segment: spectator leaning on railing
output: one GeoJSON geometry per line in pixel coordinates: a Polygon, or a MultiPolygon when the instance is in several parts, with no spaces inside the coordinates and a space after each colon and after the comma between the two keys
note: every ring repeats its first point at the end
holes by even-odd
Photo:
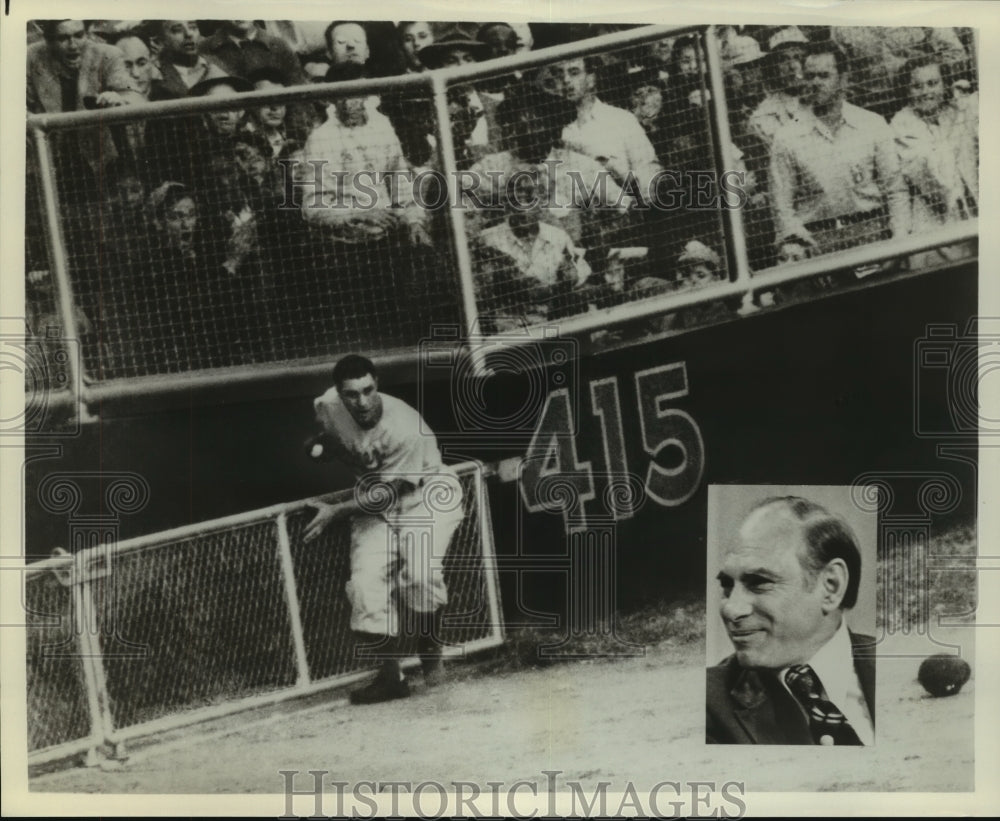
{"type": "Polygon", "coordinates": [[[562,229],[541,221],[541,203],[537,172],[525,171],[508,179],[504,194],[505,220],[481,231],[480,267],[481,286],[495,309],[505,309],[517,316],[529,316],[543,320],[587,310],[587,296],[583,287],[592,273],[584,257],[584,250],[576,246],[562,229]]]}
{"type": "MultiPolygon", "coordinates": [[[[978,216],[978,93],[971,95],[955,94],[951,85],[949,67],[937,55],[925,55],[908,60],[900,74],[901,85],[907,92],[908,104],[894,116],[891,123],[910,193],[910,233],[918,234],[943,224],[978,216]]],[[[911,264],[919,265],[968,255],[973,250],[965,245],[945,247],[911,258],[911,264]]]]}
{"type": "Polygon", "coordinates": [[[123,55],[118,48],[88,39],[83,20],[46,20],[41,23],[44,40],[29,47],[27,53],[27,109],[29,113],[45,113],[73,111],[89,107],[102,107],[119,105],[123,102],[120,95],[130,89],[132,84],[124,64],[123,55]]]}
{"type": "MultiPolygon", "coordinates": [[[[88,39],[83,20],[48,20],[40,22],[44,39],[28,47],[26,66],[26,110],[32,114],[69,112],[87,108],[121,106],[133,94],[131,80],[120,49],[88,39]]],[[[103,166],[118,155],[109,131],[90,128],[55,134],[52,145],[60,194],[64,201],[76,203],[95,199],[96,180],[103,166]]],[[[29,220],[34,220],[35,214],[29,214],[29,220]]]]}
{"type": "Polygon", "coordinates": [[[805,101],[812,111],[806,118],[786,124],[776,132],[771,156],[770,179],[780,259],[787,262],[906,233],[908,198],[892,131],[881,116],[846,102],[847,64],[844,54],[834,43],[813,43],[805,60],[805,80],[808,88],[805,101]]]}

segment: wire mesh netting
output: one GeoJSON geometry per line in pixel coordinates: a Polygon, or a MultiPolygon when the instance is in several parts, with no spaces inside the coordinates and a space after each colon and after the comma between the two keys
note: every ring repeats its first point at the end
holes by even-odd
{"type": "MultiPolygon", "coordinates": [[[[332,83],[383,74],[376,92],[348,94],[333,84],[313,98],[222,110],[244,91],[279,89],[291,83],[286,71],[255,71],[249,79],[216,74],[179,94],[217,98],[218,110],[183,115],[153,111],[126,120],[74,128],[46,127],[75,312],[89,378],[102,381],[301,360],[353,350],[412,350],[434,325],[464,321],[450,208],[462,208],[471,258],[471,296],[490,331],[594,314],[598,309],[654,300],[665,309],[652,325],[670,331],[733,316],[741,300],[719,300],[673,312],[668,297],[736,278],[736,269],[754,272],[968,219],[978,214],[978,84],[973,31],[957,27],[703,26],[651,40],[641,29],[609,35],[607,26],[430,24],[420,42],[409,24],[363,24],[352,36],[372,49],[365,67],[350,59],[313,76],[332,83]],[[392,77],[486,60],[490,66],[448,83],[444,101],[454,153],[445,163],[429,74],[417,84],[392,77]],[[495,74],[502,61],[531,48],[575,43],[581,54],[495,74]],[[738,208],[744,243],[732,233],[724,208],[738,208]],[[459,176],[454,182],[441,175],[454,164],[459,176]]],[[[56,312],[37,191],[38,168],[31,159],[26,207],[29,301],[33,316],[56,312]]],[[[961,245],[779,288],[771,296],[808,296],[868,275],[970,256],[975,247],[961,245]]],[[[302,55],[294,73],[315,71],[316,55],[302,55]]],[[[157,101],[165,87],[153,83],[139,102],[157,101]]]]}
{"type": "MultiPolygon", "coordinates": [[[[317,680],[371,667],[373,663],[360,649],[350,628],[351,606],[344,587],[351,575],[350,560],[352,519],[349,515],[335,521],[314,542],[304,543],[302,535],[313,514],[310,510],[300,510],[288,515],[288,530],[307,659],[311,678],[317,680]]],[[[444,611],[440,638],[448,644],[456,645],[494,635],[498,628],[489,606],[486,583],[487,566],[484,561],[479,486],[472,474],[462,477],[464,518],[452,537],[444,561],[444,578],[448,593],[448,603],[444,611]]]]}
{"type": "MultiPolygon", "coordinates": [[[[79,556],[85,576],[79,576],[73,558],[67,557],[58,576],[49,570],[31,573],[26,587],[29,751],[33,752],[91,736],[90,713],[75,620],[96,637],[100,656],[94,703],[107,705],[113,730],[136,728],[162,718],[294,687],[299,681],[291,612],[279,543],[279,514],[268,513],[257,519],[221,527],[209,521],[202,532],[181,537],[152,536],[133,546],[92,548],[79,556]],[[71,593],[81,583],[85,611],[76,614],[71,593]]],[[[358,652],[351,626],[351,606],[345,587],[350,577],[351,507],[312,543],[303,543],[303,531],[314,512],[307,506],[293,506],[286,519],[294,586],[310,682],[325,681],[374,666],[374,661],[358,652]]],[[[452,647],[500,635],[498,601],[491,601],[487,575],[494,571],[484,547],[485,490],[476,474],[467,469],[461,473],[462,519],[454,531],[443,562],[448,598],[440,638],[452,647]]]]}
{"type": "Polygon", "coordinates": [[[88,373],[98,381],[311,358],[349,349],[386,350],[415,344],[433,321],[456,323],[459,317],[446,236],[432,232],[428,213],[381,181],[403,168],[404,161],[396,134],[372,97],[331,97],[325,101],[183,117],[159,117],[116,126],[65,131],[53,148],[70,280],[80,307],[88,373]],[[99,135],[114,158],[93,169],[68,149],[95,142],[99,135]],[[283,130],[280,144],[268,140],[278,120],[283,130]]]}
{"type": "Polygon", "coordinates": [[[109,574],[94,583],[94,596],[111,714],[115,728],[132,726],[171,713],[201,707],[293,685],[296,679],[293,639],[277,547],[275,523],[272,519],[125,552],[111,559],[109,574]]]}
{"type": "Polygon", "coordinates": [[[717,202],[715,143],[711,127],[705,57],[697,33],[550,63],[528,72],[516,72],[450,89],[453,110],[478,114],[481,137],[456,131],[461,118],[452,119],[453,136],[473,184],[464,201],[480,314],[493,317],[496,329],[507,330],[503,316],[535,324],[659,295],[674,293],[727,279],[720,211],[717,202]],[[673,45],[688,58],[684,73],[668,75],[673,45]]]}
{"type": "MultiPolygon", "coordinates": [[[[971,30],[953,28],[764,26],[742,34],[731,27],[720,29],[729,129],[754,184],[743,213],[749,264],[754,271],[894,237],[919,234],[940,225],[978,215],[978,96],[971,30]]],[[[971,253],[971,249],[946,248],[908,260],[915,267],[971,253]]],[[[847,272],[847,282],[872,271],[847,272]]],[[[822,288],[835,284],[827,279],[813,284],[822,288]]]]}
{"type": "Polygon", "coordinates": [[[32,572],[26,577],[25,592],[27,702],[28,752],[33,752],[91,736],[91,725],[83,667],[83,657],[74,618],[71,585],[67,583],[72,577],[72,558],[68,558],[58,571],[63,577],[62,582],[53,571],[32,572]]]}

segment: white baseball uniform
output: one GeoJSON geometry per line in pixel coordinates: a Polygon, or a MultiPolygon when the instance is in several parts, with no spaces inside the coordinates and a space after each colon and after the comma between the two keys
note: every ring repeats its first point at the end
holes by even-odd
{"type": "Polygon", "coordinates": [[[352,606],[351,629],[362,632],[393,636],[398,635],[398,616],[394,599],[417,612],[432,612],[448,602],[443,575],[443,561],[453,534],[464,517],[461,485],[453,469],[443,465],[436,438],[415,409],[398,398],[380,392],[383,410],[381,420],[371,429],[362,429],[353,419],[334,387],[313,401],[317,420],[336,443],[336,456],[349,466],[359,481],[378,480],[387,484],[402,479],[407,488],[389,500],[390,492],[357,495],[362,509],[352,518],[351,577],[345,588],[352,606]]]}

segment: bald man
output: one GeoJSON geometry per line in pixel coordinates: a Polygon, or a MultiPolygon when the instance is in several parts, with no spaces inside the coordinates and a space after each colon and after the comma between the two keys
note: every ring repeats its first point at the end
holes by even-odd
{"type": "Polygon", "coordinates": [[[846,613],[857,601],[862,561],[856,537],[845,522],[819,505],[798,496],[765,499],[750,512],[723,558],[717,578],[723,594],[720,615],[736,652],[707,671],[706,742],[725,744],[816,744],[826,746],[871,746],[874,742],[874,638],[851,633],[846,624],[846,613]]]}

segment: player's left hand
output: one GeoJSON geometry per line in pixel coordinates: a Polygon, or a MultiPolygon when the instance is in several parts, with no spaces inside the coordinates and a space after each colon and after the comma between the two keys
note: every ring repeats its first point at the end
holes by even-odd
{"type": "Polygon", "coordinates": [[[307,503],[307,506],[317,511],[316,514],[310,522],[304,534],[304,541],[307,543],[316,539],[333,519],[335,510],[334,506],[323,502],[314,501],[307,503]]]}

